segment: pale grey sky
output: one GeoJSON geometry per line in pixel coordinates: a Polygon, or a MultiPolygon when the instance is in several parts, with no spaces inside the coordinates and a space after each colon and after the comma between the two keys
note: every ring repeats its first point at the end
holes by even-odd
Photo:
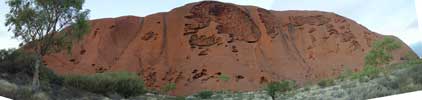
{"type": "MultiPolygon", "coordinates": [[[[333,12],[346,17],[350,18],[372,30],[381,34],[395,35],[409,45],[412,45],[422,41],[421,23],[417,16],[422,17],[420,13],[418,15],[416,12],[422,12],[422,0],[334,0],[259,0],[219,0],[225,2],[229,2],[242,5],[252,5],[274,10],[315,10],[333,12]]],[[[200,1],[201,0],[125,0],[86,0],[84,7],[91,10],[90,18],[92,19],[123,16],[127,15],[144,16],[155,13],[168,11],[176,7],[182,6],[188,3],[200,1]]],[[[0,0],[0,48],[6,48],[17,47],[19,42],[15,39],[11,39],[12,33],[8,32],[6,27],[4,25],[4,16],[9,10],[6,4],[4,2],[7,0],[0,0]]]]}

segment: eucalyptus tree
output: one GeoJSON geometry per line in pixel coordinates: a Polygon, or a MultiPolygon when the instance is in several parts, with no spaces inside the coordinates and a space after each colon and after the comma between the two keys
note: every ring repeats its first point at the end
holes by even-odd
{"type": "Polygon", "coordinates": [[[87,21],[88,19],[89,10],[83,8],[84,0],[9,0],[5,3],[10,7],[10,11],[6,15],[6,21],[5,25],[8,27],[8,31],[14,32],[14,38],[21,40],[23,45],[26,47],[30,47],[36,57],[34,66],[34,72],[32,86],[34,91],[36,91],[40,88],[39,75],[40,73],[39,68],[42,64],[41,60],[43,56],[47,54],[54,48],[65,43],[70,43],[71,46],[72,38],[76,38],[80,39],[83,34],[89,30],[87,21]]]}

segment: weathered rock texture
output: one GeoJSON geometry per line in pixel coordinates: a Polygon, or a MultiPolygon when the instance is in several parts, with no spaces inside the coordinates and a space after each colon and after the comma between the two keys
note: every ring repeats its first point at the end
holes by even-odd
{"type": "MultiPolygon", "coordinates": [[[[145,80],[145,86],[158,89],[166,84],[171,82],[176,84],[176,89],[170,92],[171,95],[188,95],[203,90],[227,90],[240,91],[257,90],[269,82],[287,79],[294,80],[301,84],[308,82],[315,82],[320,79],[329,78],[339,75],[345,67],[357,71],[361,69],[364,63],[364,56],[371,48],[371,43],[378,39],[382,39],[383,35],[375,33],[347,18],[332,13],[315,11],[273,11],[251,6],[242,6],[212,1],[204,1],[190,4],[173,9],[169,12],[157,13],[145,17],[127,16],[115,18],[98,19],[90,21],[91,31],[79,42],[74,44],[70,55],[64,50],[44,57],[46,64],[60,74],[88,74],[122,70],[135,72],[145,80]],[[222,81],[217,77],[223,74],[229,76],[229,81],[222,81]]],[[[394,51],[394,61],[399,61],[407,52],[412,51],[403,43],[402,49],[394,51]]]]}

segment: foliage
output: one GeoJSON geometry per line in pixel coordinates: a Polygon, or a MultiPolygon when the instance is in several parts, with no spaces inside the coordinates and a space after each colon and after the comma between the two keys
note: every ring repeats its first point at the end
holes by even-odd
{"type": "Polygon", "coordinates": [[[218,76],[218,79],[223,81],[226,82],[230,80],[230,77],[229,76],[225,74],[222,74],[218,76]]]}
{"type": "Polygon", "coordinates": [[[98,73],[94,75],[70,75],[64,76],[64,86],[77,88],[80,89],[96,93],[99,93],[104,95],[111,92],[112,93],[114,92],[125,97],[136,96],[142,94],[146,92],[144,87],[143,80],[140,79],[136,74],[127,72],[107,72],[105,73],[98,73]]]}
{"type": "Polygon", "coordinates": [[[272,97],[273,100],[276,98],[276,93],[281,92],[286,92],[294,89],[295,87],[296,89],[296,85],[295,81],[287,80],[282,80],[284,81],[276,82],[272,82],[268,84],[267,85],[265,89],[263,90],[267,91],[267,94],[272,97]]]}
{"type": "Polygon", "coordinates": [[[404,57],[405,60],[414,60],[418,59],[417,55],[411,51],[410,51],[406,53],[404,57]]]}
{"type": "MultiPolygon", "coordinates": [[[[386,68],[371,66],[366,66],[361,71],[356,73],[352,73],[350,69],[345,69],[343,73],[346,76],[350,76],[344,78],[350,78],[353,76],[362,78],[367,79],[366,81],[354,80],[350,80],[338,81],[334,79],[331,81],[336,83],[331,86],[322,88],[316,85],[310,86],[305,86],[299,89],[292,89],[286,92],[278,92],[273,95],[280,96],[274,99],[285,100],[361,100],[368,99],[390,95],[407,92],[418,90],[422,90],[422,76],[419,74],[422,73],[422,60],[408,60],[401,63],[391,64],[384,67],[386,68]],[[381,76],[379,72],[383,72],[385,70],[390,70],[391,72],[381,76]],[[377,74],[370,74],[372,73],[379,73],[377,74]]],[[[213,96],[208,99],[224,100],[222,99],[245,100],[271,100],[270,96],[266,95],[270,92],[266,91],[261,91],[238,93],[223,92],[214,92],[213,96]]],[[[195,100],[200,98],[186,98],[195,100]]]]}
{"type": "Polygon", "coordinates": [[[381,40],[375,41],[372,46],[372,48],[367,54],[365,57],[365,65],[362,71],[357,73],[354,73],[352,76],[353,79],[361,79],[365,77],[372,78],[373,78],[381,72],[383,71],[387,71],[386,69],[382,70],[377,66],[387,64],[393,59],[393,57],[391,53],[394,50],[400,48],[400,44],[392,37],[390,36],[386,36],[381,40]]]}
{"type": "Polygon", "coordinates": [[[66,30],[63,30],[61,33],[63,34],[60,34],[52,41],[56,44],[52,51],[55,52],[59,51],[63,49],[66,49],[67,53],[71,55],[71,51],[74,39],[75,40],[81,40],[83,35],[85,35],[85,33],[89,32],[90,28],[88,21],[88,18],[84,16],[87,16],[89,12],[87,11],[82,13],[76,18],[78,18],[75,23],[66,30]]]}
{"type": "Polygon", "coordinates": [[[176,84],[174,83],[167,83],[162,89],[162,91],[167,93],[168,92],[174,90],[176,88],[176,84]]]}
{"type": "Polygon", "coordinates": [[[350,80],[338,82],[334,85],[326,88],[315,88],[305,92],[300,92],[288,99],[293,100],[299,99],[302,100],[316,100],[320,99],[325,100],[337,99],[346,100],[356,100],[367,99],[389,95],[408,92],[414,91],[422,89],[422,76],[419,74],[422,73],[422,60],[409,60],[402,63],[398,63],[389,65],[382,69],[378,67],[372,66],[366,66],[361,72],[353,73],[354,78],[355,77],[369,79],[365,81],[355,80],[350,80]],[[378,76],[379,73],[386,70],[391,71],[390,73],[386,73],[382,76],[378,76]],[[372,74],[377,72],[378,74],[372,74]]]}
{"type": "Polygon", "coordinates": [[[0,95],[5,96],[11,96],[17,89],[18,88],[16,84],[11,83],[6,80],[0,79],[0,95]]]}
{"type": "Polygon", "coordinates": [[[70,34],[83,34],[87,31],[84,29],[76,29],[79,28],[84,28],[87,24],[86,22],[89,11],[88,10],[82,11],[84,0],[10,0],[6,2],[10,9],[9,13],[6,14],[6,21],[5,25],[9,27],[8,31],[12,31],[15,35],[12,37],[23,40],[22,44],[30,44],[24,46],[29,47],[34,51],[36,56],[35,59],[33,81],[32,85],[34,92],[38,90],[40,83],[39,76],[42,57],[46,54],[52,49],[54,45],[57,45],[56,34],[60,33],[64,28],[70,26],[75,29],[80,33],[72,32],[70,34]]]}
{"type": "Polygon", "coordinates": [[[45,66],[41,66],[40,69],[40,78],[39,76],[40,80],[41,88],[46,89],[50,89],[51,85],[53,84],[58,85],[62,85],[63,83],[63,77],[62,77],[58,75],[53,71],[45,66]]]}
{"type": "Polygon", "coordinates": [[[323,79],[325,80],[320,80],[318,83],[318,84],[320,87],[324,87],[331,86],[335,84],[334,81],[335,80],[329,79],[323,79]]]}
{"type": "Polygon", "coordinates": [[[23,50],[11,49],[3,49],[1,50],[0,51],[0,72],[4,73],[15,74],[23,72],[24,73],[28,75],[32,76],[32,73],[33,69],[29,66],[33,64],[35,58],[34,57],[32,54],[21,51],[23,50]]]}
{"type": "Polygon", "coordinates": [[[32,96],[32,92],[30,88],[28,87],[20,87],[16,92],[17,96],[16,94],[15,97],[12,97],[16,99],[29,100],[33,99],[32,96]]]}
{"type": "Polygon", "coordinates": [[[87,18],[89,10],[82,11],[84,0],[10,0],[6,2],[10,8],[10,12],[6,16],[6,21],[5,25],[9,27],[9,31],[11,31],[14,33],[14,37],[23,40],[23,43],[29,43],[33,44],[35,52],[41,56],[47,53],[47,52],[52,46],[57,33],[62,30],[66,27],[70,26],[77,31],[71,32],[73,36],[79,36],[87,32],[87,18]]]}
{"type": "MultiPolygon", "coordinates": [[[[30,78],[33,74],[33,69],[31,66],[34,62],[35,58],[33,54],[22,51],[24,50],[8,49],[3,49],[1,50],[0,51],[0,72],[2,73],[15,74],[16,76],[12,78],[16,78],[22,80],[23,80],[22,77],[30,78]]],[[[60,76],[58,76],[50,69],[45,66],[40,66],[40,80],[42,85],[58,84],[60,85],[62,80],[60,76]]],[[[28,82],[19,82],[22,84],[26,84],[28,82]]],[[[50,86],[44,86],[47,88],[50,86]]]]}
{"type": "Polygon", "coordinates": [[[405,92],[409,92],[422,89],[422,76],[420,75],[422,72],[422,64],[418,64],[411,66],[406,69],[402,71],[397,71],[400,73],[395,73],[395,76],[400,77],[394,80],[393,78],[392,81],[395,81],[396,85],[397,86],[392,86],[399,88],[402,93],[405,92]]]}
{"type": "Polygon", "coordinates": [[[369,52],[365,57],[365,64],[368,65],[376,66],[384,64],[386,64],[391,61],[393,57],[392,56],[391,51],[396,50],[394,49],[400,48],[400,45],[394,38],[387,36],[382,39],[384,40],[379,40],[374,42],[372,46],[372,48],[369,52]]]}
{"type": "Polygon", "coordinates": [[[343,71],[338,77],[338,79],[343,81],[344,80],[351,76],[353,73],[353,72],[349,67],[345,67],[344,66],[343,71]]]}
{"type": "Polygon", "coordinates": [[[197,97],[202,99],[206,99],[211,98],[211,96],[215,93],[213,91],[205,90],[206,91],[202,91],[195,95],[197,97]]]}
{"type": "Polygon", "coordinates": [[[372,78],[376,77],[379,73],[383,71],[383,70],[377,67],[369,65],[365,65],[367,66],[364,66],[363,70],[359,72],[355,73],[352,74],[352,79],[361,79],[365,77],[372,78]]]}
{"type": "Polygon", "coordinates": [[[415,60],[410,60],[406,62],[406,64],[410,64],[413,65],[418,64],[422,64],[422,59],[413,59],[415,60]]]}

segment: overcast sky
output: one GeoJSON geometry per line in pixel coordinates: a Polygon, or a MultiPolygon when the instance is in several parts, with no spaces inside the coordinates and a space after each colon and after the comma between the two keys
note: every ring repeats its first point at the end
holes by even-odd
{"type": "MultiPolygon", "coordinates": [[[[422,32],[417,28],[422,29],[422,20],[418,21],[417,15],[419,15],[419,20],[422,17],[422,0],[346,0],[223,0],[221,1],[244,5],[252,5],[274,10],[315,10],[333,12],[351,19],[365,26],[372,31],[382,34],[395,35],[409,45],[420,44],[422,43],[422,32]],[[421,13],[417,14],[417,11],[421,13]]],[[[91,10],[90,17],[93,19],[115,17],[127,15],[144,16],[155,13],[168,11],[176,7],[182,6],[191,2],[201,1],[199,0],[125,0],[86,0],[84,7],[91,10]]],[[[11,39],[12,33],[8,32],[4,24],[5,19],[4,16],[9,10],[8,6],[4,2],[7,0],[0,0],[0,48],[6,48],[17,47],[19,40],[11,39]]]]}

